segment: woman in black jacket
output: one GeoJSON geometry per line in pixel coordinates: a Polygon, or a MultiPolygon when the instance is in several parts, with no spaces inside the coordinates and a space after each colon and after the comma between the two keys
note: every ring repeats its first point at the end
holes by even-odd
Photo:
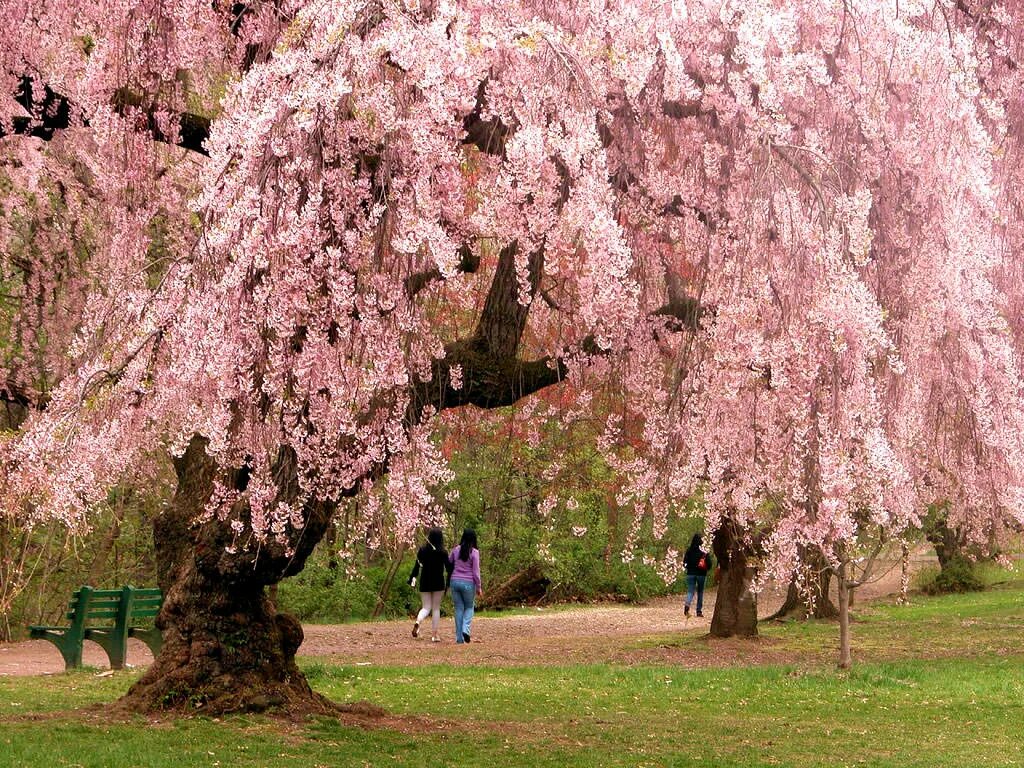
{"type": "Polygon", "coordinates": [[[409,585],[415,587],[418,577],[422,603],[422,608],[417,616],[412,632],[412,637],[418,637],[420,624],[428,614],[432,614],[432,642],[440,642],[438,633],[441,603],[447,588],[452,567],[443,543],[443,532],[438,528],[432,528],[428,533],[426,543],[419,548],[415,565],[409,580],[409,585]]]}
{"type": "Polygon", "coordinates": [[[712,566],[712,559],[710,553],[702,548],[702,535],[697,532],[693,537],[684,557],[683,562],[686,571],[687,595],[684,607],[684,615],[689,616],[691,603],[696,592],[697,599],[696,608],[696,616],[702,617],[703,598],[706,576],[712,566]]]}

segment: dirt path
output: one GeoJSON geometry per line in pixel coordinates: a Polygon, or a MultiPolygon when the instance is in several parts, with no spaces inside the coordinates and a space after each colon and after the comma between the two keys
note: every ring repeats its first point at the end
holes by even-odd
{"type": "MultiPolygon", "coordinates": [[[[603,661],[659,660],[689,666],[728,664],[741,657],[749,663],[778,661],[769,643],[729,640],[709,640],[706,647],[698,650],[660,647],[650,636],[689,633],[698,636],[707,634],[716,594],[711,590],[705,595],[704,618],[683,618],[681,596],[660,598],[643,605],[607,605],[563,606],[508,615],[487,615],[474,618],[472,645],[455,645],[449,602],[441,622],[441,643],[430,642],[429,622],[418,640],[411,637],[411,619],[334,625],[304,625],[305,639],[298,655],[343,664],[419,665],[437,663],[509,666],[532,664],[565,664],[603,661]]],[[[58,649],[46,641],[39,640],[0,645],[0,676],[55,674],[64,670],[58,649]]],[[[880,579],[859,589],[858,600],[865,601],[899,592],[899,564],[886,563],[880,579]]],[[[759,597],[759,615],[768,616],[780,606],[785,590],[776,588],[763,591],[759,597]]],[[[129,640],[128,662],[133,666],[147,666],[153,658],[142,642],[129,640]]],[[[90,667],[107,668],[107,659],[99,646],[86,641],[82,662],[90,667]]],[[[930,561],[927,557],[914,558],[914,571],[930,561]]]]}

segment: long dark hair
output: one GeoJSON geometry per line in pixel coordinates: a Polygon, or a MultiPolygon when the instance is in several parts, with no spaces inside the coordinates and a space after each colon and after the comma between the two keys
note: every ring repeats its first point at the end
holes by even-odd
{"type": "Polygon", "coordinates": [[[435,550],[442,551],[444,550],[443,537],[442,529],[434,527],[428,531],[427,538],[428,543],[432,545],[435,550]]]}
{"type": "Polygon", "coordinates": [[[477,547],[477,535],[473,529],[468,528],[464,530],[459,546],[459,559],[465,561],[469,561],[472,550],[477,547]]]}
{"type": "Polygon", "coordinates": [[[699,533],[695,533],[692,538],[690,543],[689,550],[694,551],[700,551],[702,544],[702,535],[699,533]]]}

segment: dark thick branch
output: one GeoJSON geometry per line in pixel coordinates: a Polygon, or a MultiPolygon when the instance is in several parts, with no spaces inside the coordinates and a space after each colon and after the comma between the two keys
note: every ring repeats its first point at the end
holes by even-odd
{"type": "Polygon", "coordinates": [[[44,393],[33,394],[10,381],[4,382],[0,380],[0,430],[17,430],[33,410],[41,409],[45,407],[49,397],[44,393]]]}
{"type": "Polygon", "coordinates": [[[155,141],[171,144],[208,156],[208,152],[203,145],[209,136],[211,123],[208,117],[185,112],[177,115],[178,123],[178,134],[175,140],[166,134],[159,125],[156,116],[160,110],[158,105],[151,103],[145,103],[143,97],[126,89],[120,89],[114,94],[113,103],[116,111],[122,116],[133,107],[143,119],[145,127],[151,134],[155,141]]]}
{"type": "Polygon", "coordinates": [[[34,409],[40,409],[45,408],[50,396],[42,392],[33,392],[11,381],[0,381],[0,401],[19,408],[34,409]]]}
{"type": "Polygon", "coordinates": [[[671,299],[669,303],[655,310],[651,315],[670,319],[670,329],[681,331],[687,329],[695,332],[699,327],[702,316],[706,310],[696,298],[686,296],[671,299]]]}
{"type": "Polygon", "coordinates": [[[67,98],[53,91],[49,86],[42,85],[42,95],[29,76],[23,76],[20,81],[14,99],[18,104],[38,117],[15,117],[9,129],[0,124],[0,138],[9,135],[26,135],[49,141],[57,130],[66,129],[71,123],[72,106],[67,98]]]}
{"type": "Polygon", "coordinates": [[[31,396],[26,390],[13,382],[8,381],[6,382],[0,382],[0,402],[24,408],[37,408],[40,398],[31,396]]]}
{"type": "Polygon", "coordinates": [[[433,362],[432,381],[417,383],[414,394],[415,417],[418,421],[425,405],[440,410],[469,405],[490,409],[511,405],[526,396],[557,383],[565,378],[564,365],[547,357],[530,361],[523,361],[513,357],[503,359],[488,355],[471,339],[455,342],[446,346],[446,358],[433,362]],[[461,369],[462,386],[456,390],[451,383],[451,372],[456,365],[461,369]]]}
{"type": "MultiPolygon", "coordinates": [[[[73,124],[88,127],[89,121],[66,96],[54,91],[43,83],[41,99],[39,95],[40,85],[28,76],[23,76],[14,99],[28,111],[32,113],[31,117],[15,117],[9,129],[0,126],[0,138],[9,135],[27,135],[50,141],[57,131],[66,129],[73,124]],[[73,115],[78,119],[72,120],[73,115]]],[[[178,136],[173,139],[165,133],[158,123],[156,115],[161,111],[158,105],[144,102],[142,97],[122,88],[113,97],[112,103],[118,114],[125,115],[130,108],[135,108],[142,121],[142,127],[151,134],[155,141],[172,144],[205,155],[209,155],[203,145],[210,133],[210,118],[186,112],[177,115],[179,125],[178,136]]]]}
{"type": "Polygon", "coordinates": [[[717,217],[706,210],[698,206],[685,203],[680,195],[675,195],[671,201],[662,209],[662,213],[666,215],[683,216],[687,210],[694,213],[698,221],[705,225],[712,232],[716,231],[720,221],[725,221],[727,218],[725,213],[720,213],[717,217]]]}
{"type": "Polygon", "coordinates": [[[665,100],[662,104],[662,111],[665,116],[677,119],[688,117],[695,117],[703,115],[715,115],[714,110],[702,109],[700,101],[690,101],[686,102],[665,100]]]}
{"type": "Polygon", "coordinates": [[[523,397],[553,384],[564,378],[565,373],[563,363],[546,358],[525,362],[518,358],[518,350],[533,298],[538,287],[543,266],[543,249],[539,248],[528,256],[528,304],[520,302],[520,287],[515,266],[518,243],[513,242],[501,250],[493,279],[473,337],[446,345],[445,358],[433,361],[431,381],[416,383],[411,404],[413,421],[418,422],[426,406],[439,410],[470,404],[483,408],[494,408],[510,405],[523,397]],[[457,366],[461,370],[461,387],[452,387],[452,369],[457,366]]]}
{"type": "Polygon", "coordinates": [[[515,259],[518,249],[517,241],[501,249],[496,270],[472,341],[482,350],[497,358],[508,360],[514,359],[525,327],[531,304],[539,283],[543,265],[543,249],[539,248],[528,256],[528,293],[525,304],[520,301],[520,288],[515,266],[515,259]]]}
{"type": "MultiPolygon", "coordinates": [[[[522,360],[512,356],[491,355],[476,337],[447,344],[445,358],[433,362],[431,381],[415,384],[412,400],[412,420],[417,423],[428,405],[436,411],[468,405],[489,409],[508,406],[529,395],[565,380],[569,370],[563,359],[547,356],[533,360],[522,360]],[[451,372],[457,365],[460,370],[461,386],[457,389],[451,385],[451,372]]],[[[687,297],[655,310],[650,316],[673,318],[670,330],[681,331],[698,329],[702,311],[696,299],[687,297]]],[[[588,355],[605,355],[591,336],[580,341],[579,348],[588,355]]]]}
{"type": "Polygon", "coordinates": [[[484,108],[486,84],[485,79],[478,87],[476,101],[473,111],[463,119],[463,126],[466,132],[466,136],[462,143],[475,145],[481,152],[494,155],[504,155],[506,140],[512,129],[496,117],[486,120],[482,119],[482,112],[484,108]]]}

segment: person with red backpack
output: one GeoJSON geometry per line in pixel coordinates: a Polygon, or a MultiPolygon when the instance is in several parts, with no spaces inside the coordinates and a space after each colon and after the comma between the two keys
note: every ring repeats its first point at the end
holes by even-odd
{"type": "Polygon", "coordinates": [[[695,591],[697,596],[696,609],[696,614],[699,618],[703,616],[702,610],[704,590],[707,573],[712,569],[712,558],[709,552],[702,549],[702,535],[698,533],[693,536],[689,547],[684,555],[683,564],[686,572],[687,590],[687,595],[684,607],[684,615],[688,617],[690,613],[690,607],[695,591]]]}

